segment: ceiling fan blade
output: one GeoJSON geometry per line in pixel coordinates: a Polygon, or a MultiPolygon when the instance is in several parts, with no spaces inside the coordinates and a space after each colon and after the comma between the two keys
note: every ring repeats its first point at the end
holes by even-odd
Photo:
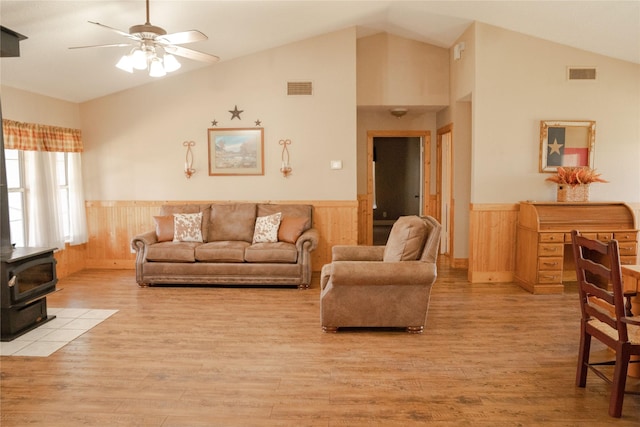
{"type": "Polygon", "coordinates": [[[67,48],[69,49],[76,49],[93,48],[114,47],[118,47],[133,46],[132,44],[128,43],[118,43],[116,44],[109,44],[97,45],[77,46],[67,48]]]}
{"type": "Polygon", "coordinates": [[[157,41],[173,45],[178,44],[193,43],[191,42],[203,41],[209,39],[206,35],[201,32],[197,30],[191,30],[187,31],[175,33],[160,36],[156,39],[157,41]]]}
{"type": "Polygon", "coordinates": [[[165,46],[164,48],[167,52],[172,54],[190,59],[204,62],[213,63],[217,62],[220,58],[216,56],[186,48],[172,45],[173,46],[165,46]]]}
{"type": "Polygon", "coordinates": [[[136,40],[140,40],[140,38],[136,36],[123,31],[97,22],[89,21],[88,22],[90,23],[101,27],[112,31],[125,37],[130,38],[136,40]]]}

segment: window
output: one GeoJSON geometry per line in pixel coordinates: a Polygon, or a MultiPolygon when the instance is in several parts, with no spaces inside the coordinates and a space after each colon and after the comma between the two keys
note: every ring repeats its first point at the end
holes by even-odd
{"type": "Polygon", "coordinates": [[[25,246],[26,240],[25,202],[24,173],[24,167],[23,154],[20,150],[8,149],[5,152],[5,158],[7,178],[8,199],[9,209],[11,240],[12,243],[19,247],[25,246]]]}
{"type": "Polygon", "coordinates": [[[59,197],[58,200],[65,241],[69,241],[70,235],[70,209],[69,184],[68,153],[64,152],[56,152],[56,168],[58,188],[59,197]]]}
{"type": "MultiPolygon", "coordinates": [[[[11,239],[13,244],[18,247],[25,247],[28,239],[27,202],[29,194],[25,184],[25,168],[24,151],[12,149],[6,149],[5,154],[10,223],[11,239]]],[[[65,240],[70,241],[70,201],[69,178],[69,153],[63,152],[56,152],[56,172],[58,188],[58,202],[65,240]]]]}
{"type": "Polygon", "coordinates": [[[10,204],[10,219],[13,243],[23,246],[64,248],[65,244],[78,245],[88,242],[85,203],[83,193],[81,155],[83,147],[80,130],[2,119],[6,158],[8,159],[8,175],[10,204]]]}

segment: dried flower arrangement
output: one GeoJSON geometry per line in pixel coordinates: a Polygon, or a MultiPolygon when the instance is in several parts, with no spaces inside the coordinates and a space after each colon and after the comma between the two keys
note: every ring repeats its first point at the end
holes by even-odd
{"type": "Polygon", "coordinates": [[[559,185],[569,185],[572,187],[579,185],[587,185],[596,182],[606,183],[609,182],[601,178],[601,174],[595,172],[595,170],[588,167],[558,167],[556,174],[547,178],[546,180],[553,182],[559,185]]]}

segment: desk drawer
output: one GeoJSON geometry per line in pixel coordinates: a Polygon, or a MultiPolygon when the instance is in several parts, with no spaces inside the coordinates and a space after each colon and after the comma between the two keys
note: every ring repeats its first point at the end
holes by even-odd
{"type": "Polygon", "coordinates": [[[559,243],[564,242],[565,236],[564,238],[564,233],[540,233],[539,236],[539,241],[542,242],[557,242],[559,243]]]}
{"type": "Polygon", "coordinates": [[[563,251],[564,243],[540,243],[538,246],[538,255],[543,257],[558,256],[563,256],[563,251]]]}
{"type": "Polygon", "coordinates": [[[556,270],[561,271],[563,266],[563,257],[538,257],[538,270],[545,271],[556,270]]]}
{"type": "Polygon", "coordinates": [[[538,274],[538,283],[561,283],[562,281],[562,272],[560,271],[539,271],[538,274]]]}
{"type": "Polygon", "coordinates": [[[621,256],[626,255],[624,256],[631,255],[636,255],[637,253],[637,243],[635,242],[619,242],[619,253],[621,256]]]}
{"type": "Polygon", "coordinates": [[[597,240],[606,243],[613,239],[613,233],[607,232],[598,232],[597,235],[597,240]]]}
{"type": "Polygon", "coordinates": [[[630,241],[636,241],[637,239],[637,233],[628,231],[626,232],[614,232],[614,239],[618,240],[619,242],[630,241]]]}
{"type": "Polygon", "coordinates": [[[636,256],[620,256],[620,261],[621,265],[636,265],[636,256]]]}

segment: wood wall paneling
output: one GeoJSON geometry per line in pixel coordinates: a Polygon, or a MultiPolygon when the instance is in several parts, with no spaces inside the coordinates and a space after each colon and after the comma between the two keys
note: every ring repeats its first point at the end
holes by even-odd
{"type": "MultiPolygon", "coordinates": [[[[131,252],[130,239],[137,234],[154,229],[153,215],[157,215],[162,204],[211,203],[207,201],[91,201],[86,203],[87,209],[87,218],[90,238],[85,250],[85,268],[131,269],[135,267],[135,255],[131,252]]],[[[331,246],[338,244],[358,244],[358,201],[268,201],[274,203],[301,203],[313,205],[314,226],[318,229],[320,237],[318,247],[312,254],[313,271],[319,271],[323,265],[331,261],[331,246]]]]}
{"type": "Polygon", "coordinates": [[[70,246],[69,244],[66,244],[64,250],[59,250],[54,252],[54,256],[56,260],[56,273],[58,278],[63,278],[80,271],[84,270],[86,267],[86,244],[70,246]]]}
{"type": "MultiPolygon", "coordinates": [[[[86,268],[134,269],[135,257],[130,248],[130,240],[135,234],[154,229],[152,216],[157,214],[161,205],[165,203],[187,203],[160,201],[88,201],[86,205],[89,234],[89,241],[86,245],[66,246],[65,250],[56,252],[58,276],[64,277],[86,268]]],[[[473,283],[486,282],[509,282],[514,280],[515,264],[516,231],[518,219],[518,204],[472,204],[470,210],[469,259],[451,259],[451,266],[455,268],[468,268],[468,279],[473,283]]],[[[357,201],[288,202],[293,203],[308,203],[314,205],[314,225],[319,230],[320,240],[318,247],[312,255],[313,271],[318,272],[324,264],[331,261],[331,246],[338,244],[367,244],[364,239],[370,227],[371,213],[366,195],[359,195],[357,201]]],[[[432,217],[437,204],[432,194],[429,206],[432,217]]],[[[640,215],[640,203],[631,204],[637,219],[640,215]]]]}
{"type": "Polygon", "coordinates": [[[515,253],[516,231],[518,219],[518,205],[492,204],[471,204],[470,211],[469,257],[468,280],[473,283],[484,282],[512,282],[515,268],[515,253]]]}
{"type": "Polygon", "coordinates": [[[372,201],[368,194],[361,194],[357,196],[358,200],[358,245],[372,245],[373,241],[372,235],[373,223],[372,201]]]}

